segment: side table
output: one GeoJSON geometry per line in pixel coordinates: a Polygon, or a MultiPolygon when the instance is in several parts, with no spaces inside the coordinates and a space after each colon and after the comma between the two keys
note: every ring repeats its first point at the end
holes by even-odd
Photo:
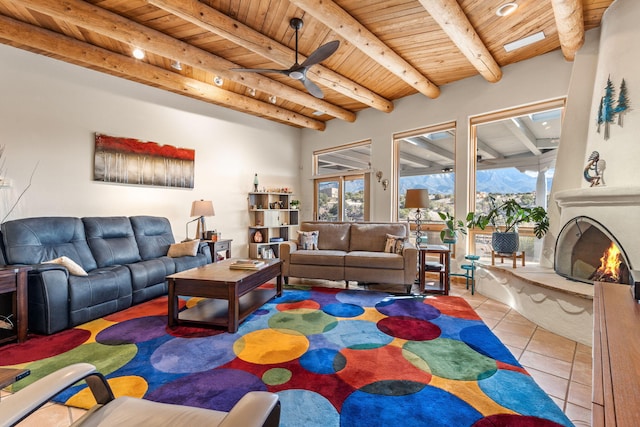
{"type": "Polygon", "coordinates": [[[221,239],[216,241],[208,240],[207,243],[209,244],[213,263],[218,262],[218,254],[221,252],[225,252],[225,259],[231,258],[231,245],[232,239],[221,239]]]}
{"type": "Polygon", "coordinates": [[[440,282],[441,286],[440,289],[428,291],[431,292],[445,295],[449,295],[450,279],[450,257],[451,251],[447,246],[441,245],[424,245],[418,246],[419,256],[419,279],[420,293],[425,293],[426,281],[425,277],[426,269],[426,254],[437,254],[439,257],[439,262],[442,266],[441,271],[439,273],[441,281],[440,282]]]}
{"type": "Polygon", "coordinates": [[[27,337],[28,313],[28,304],[27,273],[32,268],[28,266],[20,267],[8,267],[0,267],[0,294],[12,293],[12,315],[11,319],[14,324],[14,330],[10,330],[0,329],[0,344],[11,341],[16,340],[20,343],[26,341],[27,337]]]}

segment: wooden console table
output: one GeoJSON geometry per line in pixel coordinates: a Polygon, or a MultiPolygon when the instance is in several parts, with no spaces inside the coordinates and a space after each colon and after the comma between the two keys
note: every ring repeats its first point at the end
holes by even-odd
{"type": "Polygon", "coordinates": [[[14,325],[14,329],[10,330],[0,329],[0,344],[16,340],[20,343],[27,340],[28,315],[27,272],[32,268],[25,265],[25,267],[4,267],[0,268],[0,294],[6,294],[11,293],[12,316],[11,319],[14,325]]]}
{"type": "Polygon", "coordinates": [[[637,406],[640,401],[640,304],[633,299],[629,285],[595,282],[593,307],[594,314],[592,408],[592,427],[608,426],[640,426],[640,412],[637,406]]]}

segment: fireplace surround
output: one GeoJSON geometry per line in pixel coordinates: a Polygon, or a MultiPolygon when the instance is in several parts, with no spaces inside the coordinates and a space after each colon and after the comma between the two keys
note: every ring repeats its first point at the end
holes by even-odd
{"type": "Polygon", "coordinates": [[[559,274],[572,279],[591,283],[589,276],[600,264],[599,259],[612,242],[621,252],[622,263],[620,283],[630,283],[628,271],[640,264],[640,241],[637,237],[640,227],[640,187],[609,187],[603,186],[560,191],[554,194],[554,198],[560,208],[560,223],[564,224],[556,241],[554,269],[559,274]]]}
{"type": "Polygon", "coordinates": [[[618,277],[606,281],[621,283],[630,283],[628,264],[628,258],[624,249],[619,242],[603,224],[587,216],[580,216],[571,219],[563,226],[556,241],[555,252],[554,270],[560,275],[568,279],[593,284],[597,270],[601,265],[601,259],[604,253],[610,249],[612,242],[620,251],[621,260],[618,277]]]}

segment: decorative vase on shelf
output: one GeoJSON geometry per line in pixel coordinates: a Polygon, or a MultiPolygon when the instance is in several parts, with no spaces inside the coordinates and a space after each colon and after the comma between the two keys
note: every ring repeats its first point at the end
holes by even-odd
{"type": "Polygon", "coordinates": [[[258,187],[259,183],[257,173],[254,176],[253,184],[254,186],[254,192],[258,192],[258,187]]]}

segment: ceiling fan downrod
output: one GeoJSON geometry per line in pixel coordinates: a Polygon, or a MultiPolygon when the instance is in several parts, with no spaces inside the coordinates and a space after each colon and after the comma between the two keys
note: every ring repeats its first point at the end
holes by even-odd
{"type": "MultiPolygon", "coordinates": [[[[302,19],[293,17],[290,21],[290,27],[295,30],[295,63],[293,67],[299,65],[298,57],[299,51],[298,52],[299,46],[298,47],[299,37],[299,31],[303,26],[304,23],[302,19]]],[[[301,80],[305,77],[304,73],[297,70],[289,72],[289,77],[297,80],[301,80]]]]}

